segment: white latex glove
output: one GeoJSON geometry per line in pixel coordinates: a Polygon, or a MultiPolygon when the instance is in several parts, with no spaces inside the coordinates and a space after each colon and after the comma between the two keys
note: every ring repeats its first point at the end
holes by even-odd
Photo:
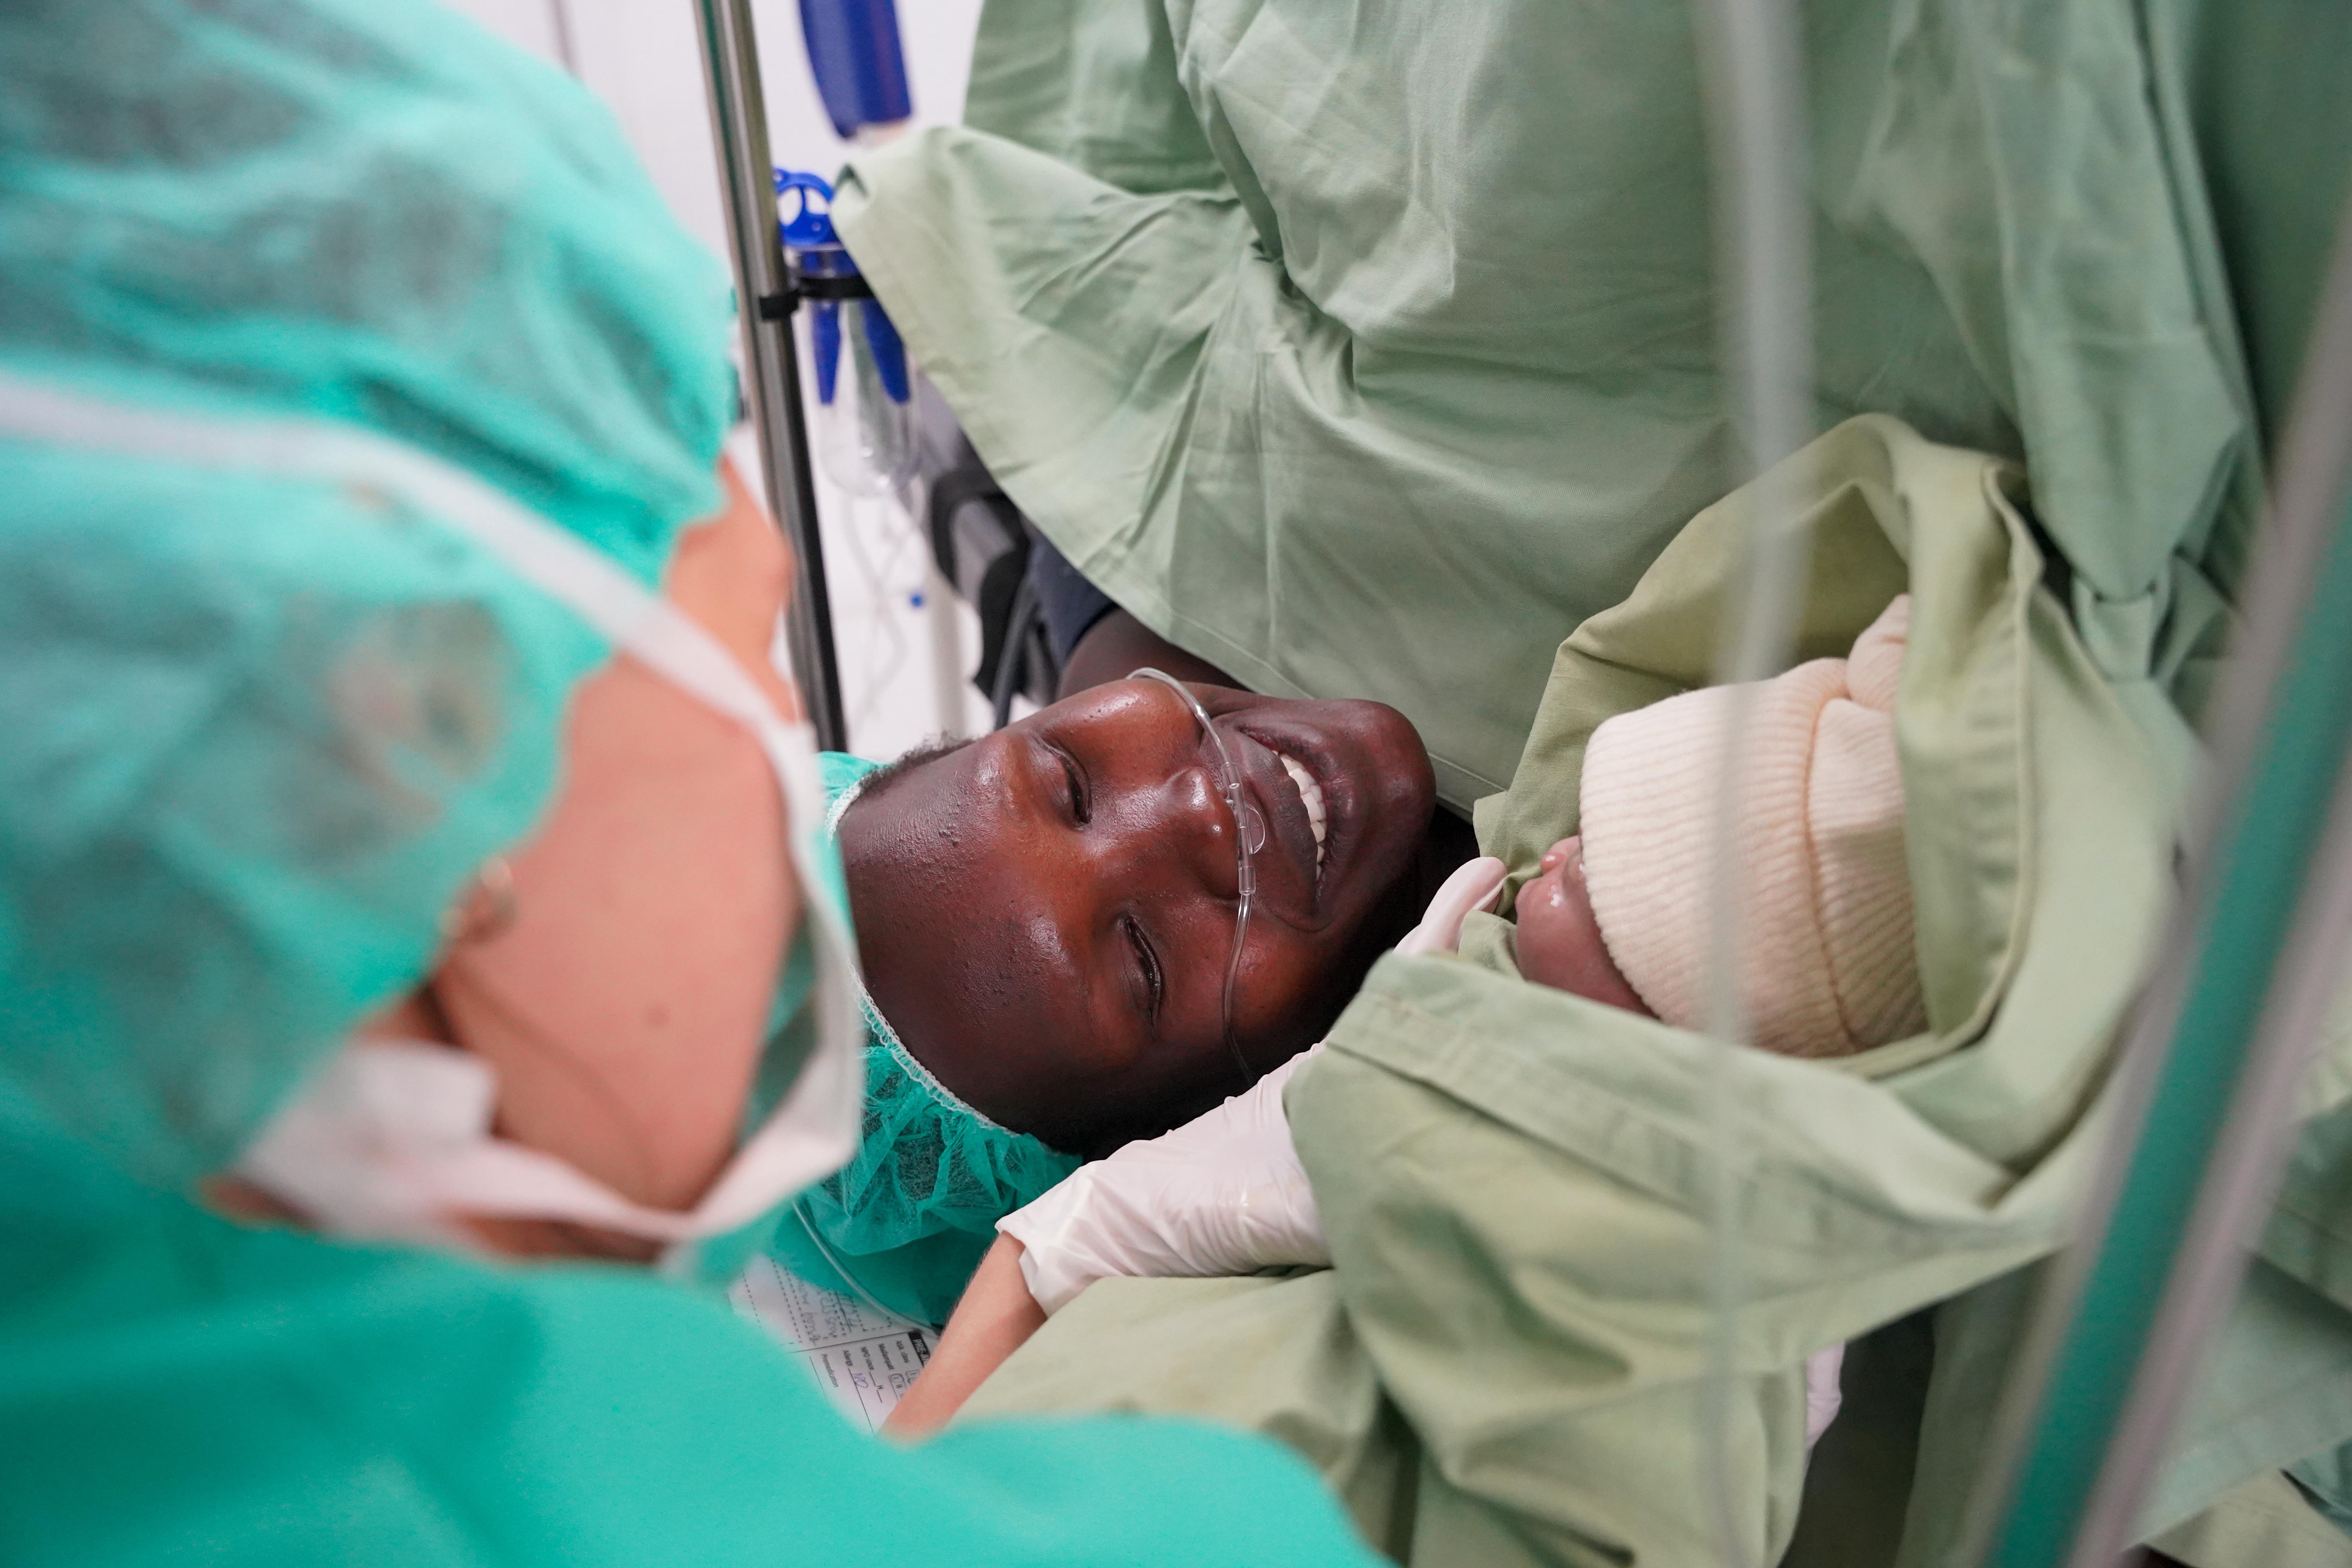
{"type": "Polygon", "coordinates": [[[1241,1095],[1159,1138],[1128,1144],[1105,1160],[1087,1164],[1032,1204],[998,1222],[997,1229],[1023,1242],[1022,1268],[1032,1296],[1051,1315],[1100,1277],[1234,1276],[1281,1263],[1329,1263],[1311,1191],[1293,1149],[1281,1100],[1282,1089],[1310,1052],[1287,1061],[1241,1095]]]}
{"type": "MultiPolygon", "coordinates": [[[[1287,1264],[1328,1265],[1330,1260],[1312,1192],[1293,1145],[1281,1098],[1297,1068],[1323,1047],[1318,1044],[1221,1106],[1158,1138],[1128,1144],[1104,1161],[1087,1164],[1031,1205],[999,1221],[997,1228],[1023,1242],[1022,1269],[1032,1295],[1049,1315],[1097,1279],[1107,1277],[1224,1277],[1287,1264]]],[[[1458,868],[1441,888],[1422,921],[1395,950],[1407,955],[1455,951],[1467,914],[1495,902],[1507,870],[1500,859],[1481,857],[1458,868]]]]}

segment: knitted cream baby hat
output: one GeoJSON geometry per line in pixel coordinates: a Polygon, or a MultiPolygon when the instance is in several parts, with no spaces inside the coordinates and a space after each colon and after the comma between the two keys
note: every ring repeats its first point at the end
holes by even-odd
{"type": "MultiPolygon", "coordinates": [[[[1843,1055],[1906,1037],[1927,1026],[1916,965],[1893,710],[1908,623],[1908,595],[1897,598],[1856,643],[1849,659],[1815,659],[1758,687],[1745,756],[1740,835],[1746,857],[1746,994],[1759,1047],[1798,1057],[1843,1055]]],[[[1581,773],[1582,856],[1591,905],[1609,951],[1628,981],[1661,1019],[1682,1027],[1705,1026],[1709,873],[1717,754],[1729,688],[1689,692],[1606,721],[1591,737],[1581,773]]]]}

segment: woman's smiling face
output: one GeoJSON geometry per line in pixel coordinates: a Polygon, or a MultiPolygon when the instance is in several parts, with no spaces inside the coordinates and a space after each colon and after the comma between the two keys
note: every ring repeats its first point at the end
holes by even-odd
{"type": "Polygon", "coordinates": [[[1215,752],[1176,692],[1146,679],[1091,689],[996,733],[909,766],[859,797],[844,816],[842,842],[862,959],[877,1007],[946,1087],[992,1119],[1073,1152],[1092,1154],[1181,1122],[1313,1042],[1353,992],[1372,958],[1410,922],[1413,859],[1435,803],[1432,769],[1416,732],[1396,710],[1368,701],[1290,701],[1203,686],[1193,688],[1240,773],[1244,794],[1266,824],[1233,1020],[1247,1078],[1224,1038],[1223,988],[1234,935],[1238,856],[1215,752]]]}

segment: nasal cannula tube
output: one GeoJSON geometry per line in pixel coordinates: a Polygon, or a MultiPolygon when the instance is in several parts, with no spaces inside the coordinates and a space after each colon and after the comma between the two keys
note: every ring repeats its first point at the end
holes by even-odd
{"type": "Polygon", "coordinates": [[[1142,668],[1130,673],[1130,679],[1147,679],[1167,685],[1186,704],[1212,745],[1220,765],[1220,788],[1234,821],[1238,862],[1238,880],[1236,931],[1223,992],[1223,1024],[1225,1040],[1243,1073],[1245,1087],[1256,1078],[1240,1047],[1234,1022],[1234,1005],[1255,884],[1252,855],[1265,844],[1265,827],[1262,815],[1244,798],[1240,772],[1204,708],[1181,682],[1157,668],[1142,668]]]}

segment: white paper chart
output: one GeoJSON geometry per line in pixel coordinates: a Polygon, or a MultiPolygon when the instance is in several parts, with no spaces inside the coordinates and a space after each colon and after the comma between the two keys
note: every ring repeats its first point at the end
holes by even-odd
{"type": "Polygon", "coordinates": [[[835,1405],[847,1417],[875,1433],[929,1360],[934,1342],[929,1329],[875,1307],[802,1280],[764,1257],[754,1260],[730,1289],[730,1300],[740,1312],[758,1322],[801,1359],[835,1405]]]}

